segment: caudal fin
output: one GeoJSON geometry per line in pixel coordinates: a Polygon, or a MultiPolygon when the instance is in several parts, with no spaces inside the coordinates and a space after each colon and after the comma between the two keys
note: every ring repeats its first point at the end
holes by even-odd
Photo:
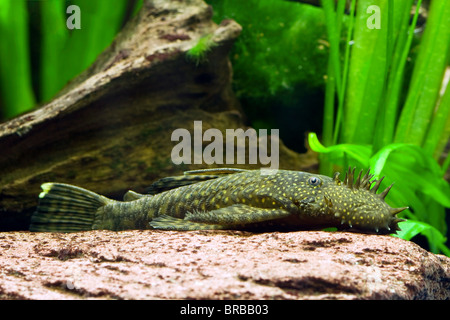
{"type": "Polygon", "coordinates": [[[112,201],[114,201],[85,189],[71,185],[59,183],[46,183],[41,185],[42,191],[39,196],[39,204],[36,211],[31,218],[30,231],[37,232],[71,232],[91,230],[97,215],[98,209],[112,201]]]}

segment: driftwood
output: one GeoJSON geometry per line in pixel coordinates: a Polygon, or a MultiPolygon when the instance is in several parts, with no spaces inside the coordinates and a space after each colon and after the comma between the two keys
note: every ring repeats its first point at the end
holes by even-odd
{"type": "MultiPolygon", "coordinates": [[[[232,70],[227,55],[241,28],[235,21],[227,20],[218,25],[211,20],[212,8],[200,0],[180,1],[155,0],[145,2],[138,16],[131,20],[116,38],[112,45],[103,52],[92,66],[66,86],[52,101],[38,109],[0,125],[0,230],[26,230],[32,213],[36,205],[41,183],[49,181],[55,181],[75,184],[114,198],[120,198],[126,190],[131,189],[142,192],[152,181],[163,176],[179,174],[184,170],[202,168],[206,165],[175,165],[171,160],[171,151],[176,143],[171,140],[171,133],[178,128],[193,129],[194,120],[203,120],[203,129],[216,128],[224,132],[226,128],[246,128],[238,102],[234,96],[231,87],[232,70]],[[187,58],[186,52],[198,43],[207,34],[214,43],[203,61],[193,61],[187,58]]],[[[280,142],[280,167],[295,169],[305,169],[304,159],[310,157],[299,155],[289,150],[280,142]]]]}

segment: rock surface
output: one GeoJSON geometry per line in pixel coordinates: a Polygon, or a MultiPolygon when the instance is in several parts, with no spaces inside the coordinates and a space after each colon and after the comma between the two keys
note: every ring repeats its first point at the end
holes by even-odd
{"type": "Polygon", "coordinates": [[[355,299],[450,299],[450,259],[444,256],[431,254],[413,243],[394,237],[337,232],[331,233],[322,231],[255,233],[236,231],[200,231],[188,232],[141,230],[120,232],[100,231],[66,234],[15,232],[0,233],[0,298],[7,299],[355,299]]]}

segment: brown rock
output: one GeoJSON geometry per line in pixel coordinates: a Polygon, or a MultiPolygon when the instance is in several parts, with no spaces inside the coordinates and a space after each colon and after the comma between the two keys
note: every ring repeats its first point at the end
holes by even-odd
{"type": "Polygon", "coordinates": [[[224,299],[450,299],[450,258],[430,253],[413,243],[395,237],[338,232],[331,233],[318,231],[282,233],[278,232],[257,234],[237,231],[206,231],[184,232],[147,230],[122,232],[100,231],[67,234],[18,232],[0,233],[0,298],[7,299],[224,299]]]}

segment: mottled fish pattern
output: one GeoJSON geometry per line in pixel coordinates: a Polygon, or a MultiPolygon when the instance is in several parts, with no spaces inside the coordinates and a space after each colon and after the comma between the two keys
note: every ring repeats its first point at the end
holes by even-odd
{"type": "Polygon", "coordinates": [[[333,178],[307,172],[280,170],[271,175],[262,175],[260,170],[249,170],[224,168],[189,171],[182,176],[164,178],[154,183],[145,195],[130,191],[125,194],[124,201],[113,200],[76,186],[59,183],[46,183],[42,185],[43,192],[39,195],[39,204],[31,220],[30,231],[70,232],[99,229],[115,230],[138,229],[187,230],[224,229],[256,229],[260,228],[301,230],[334,227],[362,232],[393,233],[399,230],[397,214],[407,208],[391,208],[384,200],[392,185],[380,193],[376,193],[382,180],[372,180],[373,176],[369,171],[362,177],[362,170],[355,180],[354,171],[349,169],[344,180],[339,181],[339,174],[335,174],[333,178]]]}

